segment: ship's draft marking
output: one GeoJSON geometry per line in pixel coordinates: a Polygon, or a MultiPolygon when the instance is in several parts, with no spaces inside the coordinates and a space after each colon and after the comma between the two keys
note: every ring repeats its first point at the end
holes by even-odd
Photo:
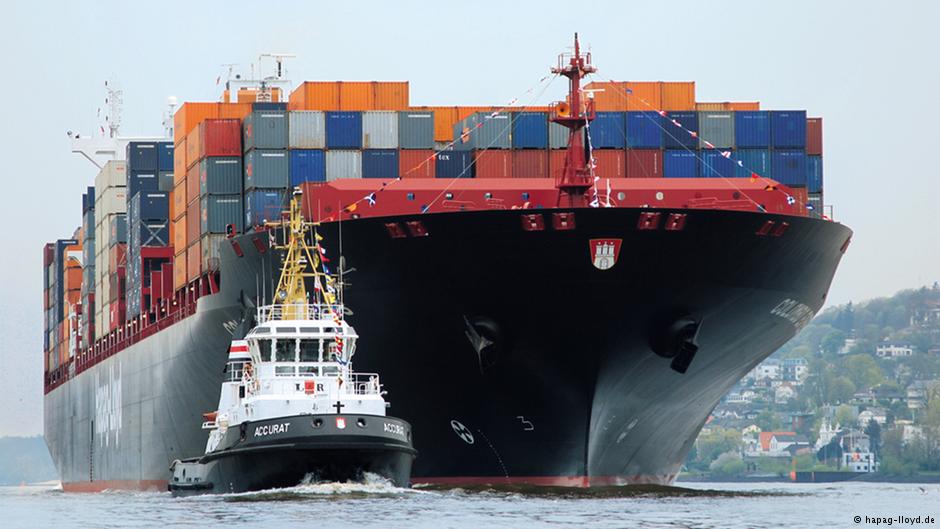
{"type": "Polygon", "coordinates": [[[520,416],[515,417],[520,420],[524,431],[534,431],[535,429],[534,425],[531,421],[527,420],[526,420],[524,416],[520,415],[520,416]]]}
{"type": "Polygon", "coordinates": [[[451,427],[459,438],[468,444],[472,445],[475,441],[474,437],[471,431],[465,426],[457,420],[451,420],[450,423],[451,427]]]}

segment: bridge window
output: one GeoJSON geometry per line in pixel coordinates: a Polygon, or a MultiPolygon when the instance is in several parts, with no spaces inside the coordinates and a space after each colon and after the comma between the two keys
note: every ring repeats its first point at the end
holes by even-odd
{"type": "Polygon", "coordinates": [[[300,327],[300,332],[303,333],[318,333],[320,332],[320,328],[318,327],[300,327]]]}
{"type": "Polygon", "coordinates": [[[271,362],[271,353],[272,347],[271,340],[267,339],[262,339],[257,341],[261,359],[261,361],[266,362],[271,362]]]}
{"type": "Polygon", "coordinates": [[[295,358],[296,340],[292,339],[277,339],[275,346],[275,362],[292,362],[296,361],[295,358]]]}
{"type": "Polygon", "coordinates": [[[265,327],[256,327],[252,332],[252,334],[268,334],[270,333],[270,329],[265,327]]]}
{"type": "Polygon", "coordinates": [[[276,333],[295,333],[297,332],[296,328],[292,327],[280,327],[276,328],[276,333]]]}
{"type": "Polygon", "coordinates": [[[300,362],[317,362],[320,358],[320,353],[321,341],[318,339],[300,339],[300,362]]]}

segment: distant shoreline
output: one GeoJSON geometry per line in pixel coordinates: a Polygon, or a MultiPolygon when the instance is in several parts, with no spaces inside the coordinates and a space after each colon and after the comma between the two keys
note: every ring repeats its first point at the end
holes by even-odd
{"type": "MultiPolygon", "coordinates": [[[[700,475],[679,475],[676,480],[676,484],[684,483],[761,483],[796,483],[787,476],[727,476],[719,477],[700,475]]],[[[925,484],[940,483],[940,475],[914,475],[910,476],[896,475],[887,475],[875,473],[859,473],[859,476],[845,481],[875,483],[921,483],[925,484]]]]}

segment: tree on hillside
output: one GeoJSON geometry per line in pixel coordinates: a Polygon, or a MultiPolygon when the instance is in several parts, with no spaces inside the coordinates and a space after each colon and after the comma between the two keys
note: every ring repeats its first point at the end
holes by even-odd
{"type": "Polygon", "coordinates": [[[735,429],[718,427],[702,433],[696,441],[698,458],[703,463],[708,464],[722,454],[728,452],[739,451],[741,444],[741,432],[735,429]]]}
{"type": "Polygon", "coordinates": [[[844,428],[850,428],[854,426],[857,420],[857,415],[853,407],[846,404],[841,404],[836,410],[835,416],[837,424],[841,425],[844,428]]]}
{"type": "Polygon", "coordinates": [[[846,374],[855,386],[859,389],[872,387],[883,382],[885,378],[884,373],[870,354],[855,354],[845,359],[844,366],[846,374]]]}
{"type": "Polygon", "coordinates": [[[881,454],[880,450],[882,442],[881,436],[882,430],[880,424],[874,420],[870,420],[867,425],[864,431],[870,438],[871,451],[875,454],[876,460],[880,459],[881,454]]]}
{"type": "Polygon", "coordinates": [[[816,455],[817,459],[822,462],[831,464],[834,461],[838,463],[842,459],[843,450],[841,444],[841,437],[836,436],[827,444],[820,448],[816,455]]]}
{"type": "Polygon", "coordinates": [[[824,354],[831,356],[835,355],[844,345],[846,336],[845,333],[840,330],[832,330],[824,336],[820,343],[820,347],[824,354]]]}
{"type": "Polygon", "coordinates": [[[855,384],[846,376],[839,376],[833,378],[829,385],[826,395],[826,402],[831,403],[845,403],[850,401],[853,397],[857,389],[855,384]]]}

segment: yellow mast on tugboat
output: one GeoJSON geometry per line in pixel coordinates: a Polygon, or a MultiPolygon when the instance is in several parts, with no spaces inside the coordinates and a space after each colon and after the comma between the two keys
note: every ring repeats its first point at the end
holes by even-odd
{"type": "MultiPolygon", "coordinates": [[[[302,192],[297,188],[292,195],[287,219],[269,225],[281,228],[281,243],[275,242],[273,248],[282,251],[283,263],[273,302],[278,305],[282,305],[282,320],[301,320],[316,317],[309,313],[311,305],[317,306],[322,305],[332,308],[338,302],[333,280],[325,266],[325,250],[320,244],[322,238],[317,231],[318,223],[305,221],[302,211],[302,192]],[[310,299],[305,280],[312,277],[314,286],[313,299],[310,299]],[[308,242],[308,234],[313,233],[312,242],[308,242]]],[[[340,320],[343,314],[333,314],[334,319],[340,320]]]]}

